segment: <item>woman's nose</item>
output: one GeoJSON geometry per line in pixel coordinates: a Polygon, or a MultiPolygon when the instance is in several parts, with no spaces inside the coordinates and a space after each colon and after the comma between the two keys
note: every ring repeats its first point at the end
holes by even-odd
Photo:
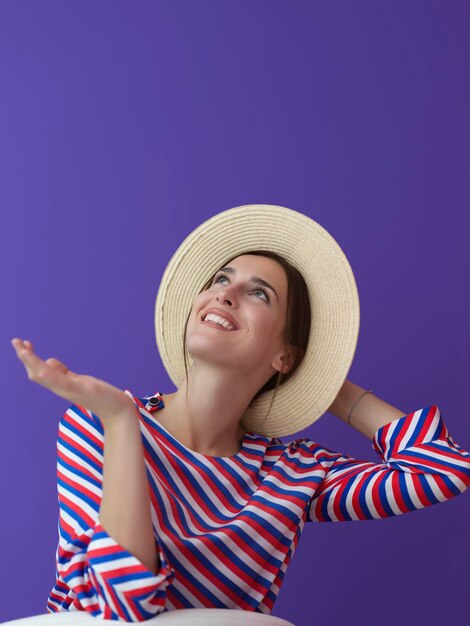
{"type": "Polygon", "coordinates": [[[224,294],[220,295],[220,293],[217,297],[218,300],[222,302],[229,302],[231,305],[233,301],[233,298],[227,294],[224,294]]]}
{"type": "Polygon", "coordinates": [[[219,291],[217,295],[218,299],[232,303],[236,301],[236,297],[235,288],[231,285],[226,285],[220,290],[219,291]]]}

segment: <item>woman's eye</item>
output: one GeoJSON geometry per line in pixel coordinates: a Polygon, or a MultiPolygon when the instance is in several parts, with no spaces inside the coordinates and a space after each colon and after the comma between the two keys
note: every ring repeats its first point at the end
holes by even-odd
{"type": "Polygon", "coordinates": [[[216,277],[214,281],[216,283],[218,282],[220,278],[222,278],[228,280],[227,277],[226,277],[222,275],[221,275],[217,277],[216,277]]]}
{"type": "MultiPolygon", "coordinates": [[[[261,288],[257,288],[259,289],[254,290],[254,292],[261,292],[265,297],[267,299],[265,300],[269,302],[269,297],[265,290],[261,288]]],[[[218,283],[220,278],[227,280],[228,280],[228,277],[222,274],[215,277],[213,284],[218,283]]]]}
{"type": "Polygon", "coordinates": [[[264,290],[260,288],[259,288],[254,291],[258,291],[262,293],[263,293],[263,294],[266,298],[268,302],[269,300],[269,298],[264,290]]]}

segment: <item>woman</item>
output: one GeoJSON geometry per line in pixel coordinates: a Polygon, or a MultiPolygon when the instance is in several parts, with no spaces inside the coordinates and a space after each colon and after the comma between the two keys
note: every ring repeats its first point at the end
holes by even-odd
{"type": "Polygon", "coordinates": [[[225,211],[204,222],[181,244],[164,273],[157,296],[155,322],[160,356],[178,391],[137,396],[90,376],[76,374],[56,358],[40,359],[29,341],[12,341],[31,379],[73,403],[60,420],[58,442],[59,542],[56,555],[57,579],[47,603],[47,611],[84,610],[103,619],[142,621],[171,610],[198,607],[234,609],[270,614],[306,521],[346,521],[379,519],[429,506],[462,493],[470,485],[470,454],[452,441],[436,404],[407,414],[345,379],[358,341],[359,301],[351,268],[335,240],[312,219],[288,208],[269,205],[246,205],[225,211]],[[317,420],[327,409],[367,436],[383,461],[377,464],[338,453],[304,437],[283,444],[279,436],[295,433],[317,420]]]}

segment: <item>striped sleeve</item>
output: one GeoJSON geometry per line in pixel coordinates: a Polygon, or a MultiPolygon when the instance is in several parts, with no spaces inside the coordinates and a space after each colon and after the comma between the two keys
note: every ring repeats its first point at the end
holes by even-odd
{"type": "Polygon", "coordinates": [[[465,491],[470,484],[470,453],[453,441],[436,404],[412,412],[381,427],[374,434],[372,446],[382,459],[382,464],[364,461],[319,446],[314,453],[326,470],[326,474],[312,498],[308,510],[307,521],[350,521],[379,519],[403,514],[451,499],[465,491]]]}
{"type": "Polygon", "coordinates": [[[59,424],[57,444],[57,482],[59,509],[58,533],[59,539],[56,554],[56,583],[47,601],[47,611],[85,610],[91,615],[102,619],[135,622],[147,620],[164,610],[167,585],[174,579],[175,571],[168,563],[158,536],[154,536],[160,560],[160,568],[156,575],[109,535],[100,523],[99,511],[102,494],[104,430],[100,419],[88,410],[78,405],[72,405],[62,417],[59,424]]]}

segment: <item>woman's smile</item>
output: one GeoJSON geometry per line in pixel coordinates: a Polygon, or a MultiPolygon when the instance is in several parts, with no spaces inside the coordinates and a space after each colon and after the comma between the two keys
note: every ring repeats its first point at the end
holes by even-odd
{"type": "Polygon", "coordinates": [[[238,329],[230,329],[226,328],[220,324],[213,322],[209,320],[201,320],[202,323],[209,326],[228,332],[234,332],[238,329]]]}

